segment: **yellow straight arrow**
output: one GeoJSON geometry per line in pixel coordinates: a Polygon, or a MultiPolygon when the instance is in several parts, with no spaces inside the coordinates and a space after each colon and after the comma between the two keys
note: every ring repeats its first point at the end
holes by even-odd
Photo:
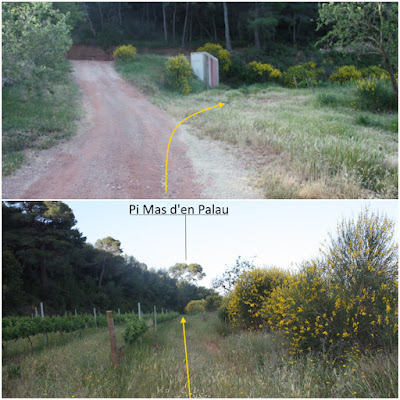
{"type": "Polygon", "coordinates": [[[182,316],[181,324],[182,322],[183,330],[184,344],[185,350],[186,364],[187,368],[187,372],[188,386],[189,398],[191,398],[190,384],[189,373],[189,369],[187,353],[186,339],[185,332],[185,325],[186,321],[182,316]]]}
{"type": "Polygon", "coordinates": [[[197,112],[187,117],[178,124],[173,131],[170,137],[168,144],[166,155],[166,159],[165,176],[165,193],[167,193],[168,167],[168,162],[169,150],[172,138],[175,132],[180,125],[187,120],[192,117],[198,114],[211,109],[218,107],[222,108],[223,107],[225,103],[218,103],[218,105],[213,106],[203,110],[197,112]]]}

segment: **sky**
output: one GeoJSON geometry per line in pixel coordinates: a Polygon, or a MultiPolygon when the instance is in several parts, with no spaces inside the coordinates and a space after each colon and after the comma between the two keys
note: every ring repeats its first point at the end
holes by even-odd
{"type": "Polygon", "coordinates": [[[168,268],[176,263],[199,263],[207,275],[199,284],[209,287],[213,278],[223,273],[227,266],[232,266],[239,256],[243,259],[252,261],[256,266],[275,266],[283,268],[295,268],[300,263],[316,256],[322,243],[329,238],[329,232],[334,233],[337,225],[341,220],[356,217],[365,206],[388,217],[396,222],[396,233],[398,229],[398,202],[394,200],[277,200],[203,201],[199,200],[187,201],[180,200],[162,201],[153,200],[135,201],[65,201],[73,211],[78,222],[76,226],[92,245],[99,239],[110,236],[120,240],[124,254],[131,255],[151,268],[168,268]],[[211,206],[228,207],[229,215],[188,215],[186,219],[187,259],[185,259],[185,215],[129,215],[130,205],[138,205],[140,209],[151,204],[169,209],[176,204],[198,208],[200,204],[211,206]]]}

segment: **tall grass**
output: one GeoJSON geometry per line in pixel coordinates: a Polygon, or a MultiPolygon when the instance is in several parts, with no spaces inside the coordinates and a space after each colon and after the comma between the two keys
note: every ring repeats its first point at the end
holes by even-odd
{"type": "Polygon", "coordinates": [[[290,90],[278,86],[254,85],[233,89],[223,85],[212,90],[204,90],[184,96],[165,90],[162,82],[164,57],[139,55],[132,64],[117,68],[122,75],[139,86],[151,86],[150,99],[178,120],[219,102],[224,102],[225,106],[217,112],[202,114],[188,121],[191,130],[201,137],[206,136],[229,143],[248,152],[249,158],[257,159],[263,177],[263,187],[266,198],[393,198],[398,196],[397,125],[397,113],[376,114],[355,110],[352,105],[355,100],[352,86],[317,88],[315,93],[307,89],[290,90]]]}
{"type": "Polygon", "coordinates": [[[24,149],[45,149],[57,144],[60,140],[70,137],[76,130],[77,122],[81,116],[80,109],[80,95],[78,87],[74,82],[66,80],[61,83],[53,83],[51,92],[31,92],[21,86],[7,87],[3,89],[3,103],[2,107],[3,117],[2,145],[3,153],[3,174],[9,174],[21,165],[24,159],[24,149]]]}
{"type": "MultiPolygon", "coordinates": [[[[347,355],[347,359],[334,364],[322,354],[310,354],[302,358],[292,358],[288,354],[286,343],[277,336],[266,333],[232,332],[226,337],[228,328],[213,314],[201,314],[194,316],[186,316],[186,333],[192,397],[397,397],[397,354],[383,352],[367,354],[356,352],[347,355]]],[[[33,353],[21,351],[20,343],[6,344],[3,354],[3,397],[188,397],[182,326],[178,319],[159,326],[157,332],[151,329],[143,336],[143,341],[121,349],[119,368],[114,368],[111,361],[110,346],[107,328],[91,329],[81,336],[77,333],[68,334],[68,341],[57,335],[50,335],[50,345],[37,349],[33,353]]],[[[118,347],[123,344],[122,335],[123,327],[116,326],[118,347]]],[[[43,342],[43,336],[34,339],[43,342]]]]}

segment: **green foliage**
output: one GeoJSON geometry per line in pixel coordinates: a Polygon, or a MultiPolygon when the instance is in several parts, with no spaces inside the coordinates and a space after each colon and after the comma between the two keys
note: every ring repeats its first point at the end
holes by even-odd
{"type": "Polygon", "coordinates": [[[134,45],[128,44],[130,45],[125,45],[119,46],[114,50],[113,55],[115,60],[119,60],[125,62],[129,62],[133,60],[136,55],[137,51],[136,47],[132,46],[134,45]]]}
{"type": "Polygon", "coordinates": [[[373,75],[371,79],[365,78],[358,81],[355,89],[355,93],[357,100],[357,107],[363,110],[368,110],[376,112],[389,111],[397,111],[397,100],[395,92],[394,92],[390,81],[384,74],[379,77],[373,75]]]}
{"type": "Polygon", "coordinates": [[[125,342],[131,345],[147,330],[146,324],[145,324],[144,320],[140,320],[137,318],[131,318],[129,322],[128,323],[123,335],[125,342]]]}
{"type": "Polygon", "coordinates": [[[182,94],[186,94],[190,93],[191,89],[189,83],[190,79],[194,77],[192,68],[189,62],[183,54],[171,58],[167,61],[166,66],[166,82],[168,86],[174,89],[179,90],[182,94]]]}
{"type": "Polygon", "coordinates": [[[390,77],[388,71],[380,67],[373,65],[360,69],[360,71],[363,78],[365,78],[374,77],[379,78],[383,76],[387,78],[389,78],[390,77]]]}
{"type": "Polygon", "coordinates": [[[348,65],[346,66],[340,67],[337,71],[331,74],[329,78],[332,82],[337,83],[343,84],[352,81],[356,81],[361,78],[362,74],[354,65],[348,65]]]}
{"type": "Polygon", "coordinates": [[[195,51],[200,52],[206,52],[212,55],[217,58],[218,58],[220,71],[224,73],[228,72],[232,64],[230,56],[230,52],[222,47],[222,45],[214,43],[207,43],[202,46],[195,51]]]}
{"type": "Polygon", "coordinates": [[[307,86],[305,80],[309,78],[313,80],[315,86],[318,79],[324,72],[324,68],[317,68],[316,64],[312,61],[310,61],[305,63],[290,67],[283,75],[282,79],[285,86],[291,88],[295,87],[293,76],[295,75],[298,86],[301,87],[307,86]]]}
{"type": "Polygon", "coordinates": [[[215,294],[210,295],[205,298],[206,303],[205,307],[206,311],[215,311],[219,309],[221,305],[223,300],[222,296],[219,295],[215,293],[215,294]]]}
{"type": "Polygon", "coordinates": [[[195,314],[206,311],[206,300],[204,299],[200,300],[193,300],[188,303],[185,308],[185,313],[190,314],[195,314]]]}
{"type": "Polygon", "coordinates": [[[2,32],[3,36],[2,59],[2,68],[3,82],[14,84],[18,83],[26,86],[38,88],[46,87],[47,83],[64,78],[68,65],[64,56],[73,43],[70,37],[70,26],[67,22],[67,15],[57,10],[52,8],[52,3],[40,2],[32,2],[28,3],[2,3],[3,19],[2,32]]]}
{"type": "Polygon", "coordinates": [[[227,308],[230,320],[235,327],[247,328],[251,330],[256,329],[261,329],[266,327],[260,311],[263,304],[268,298],[276,287],[282,284],[286,276],[286,273],[274,268],[264,270],[262,269],[255,269],[251,271],[245,272],[240,276],[235,285],[235,289],[230,297],[229,303],[227,308]]]}
{"type": "Polygon", "coordinates": [[[169,272],[174,279],[183,280],[190,282],[194,282],[203,279],[205,276],[205,272],[204,274],[203,269],[199,264],[193,263],[189,265],[182,263],[178,263],[168,269],[169,272]]]}

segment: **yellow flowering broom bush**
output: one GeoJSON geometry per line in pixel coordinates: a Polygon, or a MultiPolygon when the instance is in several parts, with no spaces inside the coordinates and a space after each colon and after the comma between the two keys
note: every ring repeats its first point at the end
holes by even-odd
{"type": "Polygon", "coordinates": [[[397,343],[398,328],[397,283],[397,245],[394,240],[394,222],[366,210],[355,220],[344,221],[338,226],[336,238],[331,236],[331,242],[322,255],[321,259],[304,264],[299,273],[286,280],[282,286],[276,287],[259,311],[272,330],[280,332],[289,339],[292,351],[327,350],[332,347],[336,351],[357,343],[365,347],[382,347],[397,343]]]}
{"type": "Polygon", "coordinates": [[[205,312],[206,308],[206,300],[204,299],[200,300],[193,300],[188,303],[184,309],[185,313],[190,314],[194,314],[202,312],[205,312]]]}
{"type": "Polygon", "coordinates": [[[227,73],[231,67],[232,63],[230,56],[230,52],[222,47],[223,46],[219,44],[209,43],[204,44],[204,45],[197,49],[197,52],[206,52],[212,55],[217,58],[219,63],[219,67],[222,72],[227,73]]]}
{"type": "Polygon", "coordinates": [[[115,60],[120,60],[124,62],[128,62],[133,60],[137,52],[137,50],[133,45],[129,44],[130,45],[123,45],[119,46],[114,50],[113,55],[115,60]]]}
{"type": "Polygon", "coordinates": [[[227,309],[230,320],[235,327],[247,328],[251,330],[256,329],[261,329],[265,327],[265,322],[260,311],[264,303],[269,297],[273,289],[277,286],[281,285],[288,274],[275,268],[269,269],[255,269],[243,272],[237,281],[234,290],[230,297],[227,309]]]}
{"type": "Polygon", "coordinates": [[[332,82],[337,83],[343,84],[352,81],[356,81],[361,78],[362,75],[360,71],[353,65],[347,65],[349,66],[344,66],[339,68],[336,72],[332,73],[329,78],[332,82]]]}
{"type": "Polygon", "coordinates": [[[255,72],[259,75],[264,79],[264,81],[268,80],[272,80],[279,81],[282,76],[282,72],[277,69],[270,64],[264,64],[260,62],[256,61],[253,61],[249,63],[249,65],[250,69],[255,72]]]}
{"type": "Polygon", "coordinates": [[[178,89],[182,94],[186,94],[190,93],[191,89],[189,84],[190,80],[194,76],[192,68],[190,63],[183,54],[170,58],[167,62],[166,65],[166,81],[168,86],[174,89],[178,89]]]}
{"type": "Polygon", "coordinates": [[[362,109],[367,109],[373,111],[397,111],[397,99],[389,78],[387,73],[379,76],[373,75],[371,79],[367,78],[360,79],[357,83],[355,91],[355,94],[357,98],[359,107],[362,109]]]}

